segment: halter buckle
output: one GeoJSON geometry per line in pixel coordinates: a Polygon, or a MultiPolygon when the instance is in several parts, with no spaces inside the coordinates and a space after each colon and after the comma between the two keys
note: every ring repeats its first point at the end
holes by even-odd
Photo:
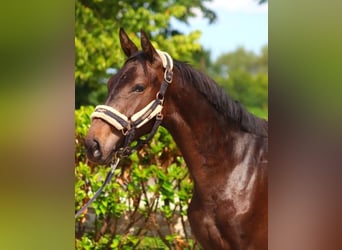
{"type": "Polygon", "coordinates": [[[162,113],[158,113],[156,116],[156,120],[163,120],[163,114],[162,113]]]}
{"type": "Polygon", "coordinates": [[[169,69],[171,68],[167,67],[164,72],[164,80],[169,84],[171,84],[173,76],[173,71],[169,69]]]}
{"type": "Polygon", "coordinates": [[[163,104],[164,99],[164,95],[160,93],[160,90],[156,95],[156,99],[160,101],[160,104],[163,104]]]}

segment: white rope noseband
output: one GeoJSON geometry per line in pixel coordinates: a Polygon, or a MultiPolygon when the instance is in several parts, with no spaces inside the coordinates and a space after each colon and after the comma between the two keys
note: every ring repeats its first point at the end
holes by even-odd
{"type": "Polygon", "coordinates": [[[163,107],[161,103],[156,104],[155,99],[141,110],[133,115],[132,115],[130,119],[126,116],[115,109],[109,106],[105,105],[100,105],[96,106],[95,111],[91,114],[91,119],[96,118],[100,118],[104,120],[117,129],[123,131],[130,129],[130,125],[131,123],[135,124],[135,128],[139,128],[156,116],[161,113],[163,107]],[[157,105],[152,109],[150,108],[154,105],[157,105]],[[141,119],[141,121],[138,120],[141,119]]]}
{"type": "Polygon", "coordinates": [[[115,109],[109,106],[105,105],[99,105],[97,106],[96,106],[95,110],[91,115],[91,119],[95,118],[99,118],[106,121],[117,129],[119,130],[123,130],[124,128],[123,122],[118,122],[118,118],[123,119],[121,120],[128,124],[129,122],[128,118],[124,115],[119,112],[115,109]],[[117,117],[116,119],[114,116],[110,115],[110,111],[113,115],[114,113],[117,117]]]}

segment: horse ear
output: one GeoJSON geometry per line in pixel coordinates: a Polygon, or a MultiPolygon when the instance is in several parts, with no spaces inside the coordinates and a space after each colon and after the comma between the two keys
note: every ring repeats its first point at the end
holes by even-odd
{"type": "Polygon", "coordinates": [[[154,57],[157,53],[144,30],[141,30],[141,46],[144,52],[147,56],[148,60],[153,63],[154,57]]]}
{"type": "Polygon", "coordinates": [[[121,46],[126,56],[129,57],[133,54],[138,51],[138,49],[137,47],[128,36],[126,33],[123,28],[120,28],[119,34],[121,46]]]}

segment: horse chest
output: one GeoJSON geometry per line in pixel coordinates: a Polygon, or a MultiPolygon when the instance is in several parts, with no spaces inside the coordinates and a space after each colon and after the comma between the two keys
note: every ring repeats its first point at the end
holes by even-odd
{"type": "Polygon", "coordinates": [[[225,201],[219,204],[211,205],[207,206],[198,202],[196,198],[192,200],[189,210],[189,219],[192,231],[197,239],[205,250],[217,249],[238,250],[246,249],[248,239],[245,238],[247,234],[242,223],[241,218],[236,217],[236,213],[234,205],[231,201],[225,201]]]}
{"type": "Polygon", "coordinates": [[[262,176],[261,169],[256,166],[255,148],[253,144],[243,151],[240,143],[239,148],[241,158],[240,162],[234,166],[230,172],[220,181],[206,188],[201,187],[199,194],[195,190],[189,211],[189,219],[194,233],[196,237],[201,243],[205,249],[248,249],[251,235],[250,220],[253,216],[254,203],[256,198],[255,194],[258,184],[258,179],[262,176]]]}

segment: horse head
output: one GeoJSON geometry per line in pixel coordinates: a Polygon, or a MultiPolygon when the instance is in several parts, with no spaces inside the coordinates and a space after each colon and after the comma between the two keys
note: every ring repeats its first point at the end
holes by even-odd
{"type": "Polygon", "coordinates": [[[164,96],[167,86],[172,82],[172,59],[167,53],[156,50],[151,43],[144,31],[141,31],[141,45],[142,49],[140,52],[137,47],[128,36],[122,28],[119,33],[121,46],[127,58],[122,68],[114,75],[109,80],[107,84],[108,89],[108,93],[105,105],[100,105],[95,108],[95,112],[92,115],[92,120],[90,128],[86,137],[85,144],[87,151],[87,156],[90,161],[101,164],[108,164],[113,158],[114,153],[128,149],[131,142],[155,129],[156,120],[161,120],[162,118],[164,96]]]}

